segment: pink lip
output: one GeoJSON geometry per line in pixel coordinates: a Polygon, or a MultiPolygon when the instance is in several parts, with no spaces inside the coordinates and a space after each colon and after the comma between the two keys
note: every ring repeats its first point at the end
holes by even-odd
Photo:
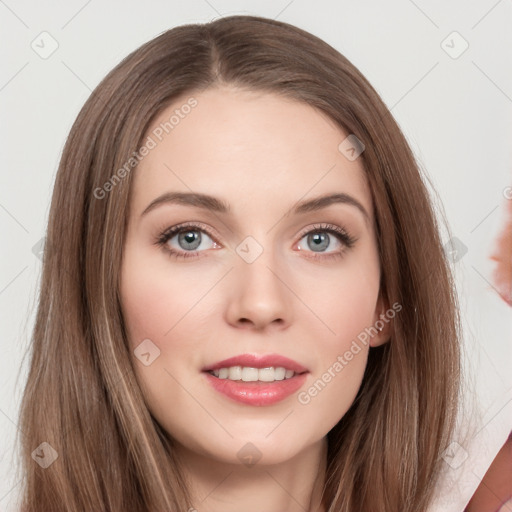
{"type": "Polygon", "coordinates": [[[242,366],[255,368],[282,367],[286,369],[292,370],[297,374],[308,372],[308,369],[304,367],[295,361],[283,356],[276,354],[259,355],[257,354],[243,354],[241,355],[232,357],[221,361],[206,367],[202,370],[205,372],[222,368],[226,368],[234,366],[242,366]]]}
{"type": "Polygon", "coordinates": [[[255,406],[267,406],[278,402],[286,398],[299,389],[304,383],[307,377],[307,373],[297,374],[291,378],[279,381],[269,382],[254,382],[234,381],[227,379],[220,379],[205,371],[204,374],[209,384],[217,391],[223,394],[229,398],[240,403],[255,406]]]}

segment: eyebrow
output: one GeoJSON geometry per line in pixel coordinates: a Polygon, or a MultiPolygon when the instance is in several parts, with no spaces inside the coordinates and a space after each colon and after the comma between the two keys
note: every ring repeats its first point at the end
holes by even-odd
{"type": "MultiPolygon", "coordinates": [[[[146,207],[141,216],[145,215],[159,206],[165,204],[178,204],[186,206],[194,207],[225,214],[230,213],[230,208],[229,204],[222,200],[210,195],[200,193],[184,192],[169,192],[163,194],[155,199],[146,207]]],[[[297,202],[291,213],[298,214],[320,210],[334,204],[345,204],[355,207],[362,213],[366,220],[369,220],[369,215],[367,211],[361,203],[351,195],[344,193],[335,193],[324,195],[308,200],[297,202]]]]}

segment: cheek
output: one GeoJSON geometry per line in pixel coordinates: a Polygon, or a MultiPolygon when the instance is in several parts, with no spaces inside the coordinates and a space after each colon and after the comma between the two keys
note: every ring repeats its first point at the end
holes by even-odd
{"type": "Polygon", "coordinates": [[[205,350],[211,343],[213,324],[220,325],[219,304],[211,301],[215,294],[210,292],[225,270],[211,269],[200,273],[194,265],[178,267],[162,257],[155,258],[154,248],[151,253],[137,247],[130,247],[126,250],[122,268],[120,293],[123,314],[136,375],[143,390],[148,404],[159,417],[158,411],[166,411],[165,401],[169,401],[171,395],[175,405],[182,404],[184,408],[189,397],[186,392],[191,390],[190,377],[199,377],[205,350]],[[150,356],[144,360],[140,355],[148,352],[150,356]],[[187,391],[179,384],[187,383],[187,391]]]}
{"type": "Polygon", "coordinates": [[[131,345],[135,346],[144,339],[149,338],[161,349],[165,340],[171,339],[175,331],[179,330],[183,322],[198,302],[201,297],[208,289],[208,283],[195,272],[172,271],[172,266],[163,258],[159,258],[156,263],[142,253],[134,250],[127,253],[123,266],[121,281],[121,299],[124,318],[127,326],[131,345]]]}
{"type": "Polygon", "coordinates": [[[346,350],[352,340],[376,321],[376,310],[380,287],[380,267],[376,250],[372,246],[350,256],[335,266],[313,266],[305,267],[302,262],[298,268],[293,269],[297,293],[305,307],[299,309],[299,302],[294,318],[301,316],[308,320],[302,322],[301,328],[309,332],[307,338],[321,340],[316,346],[320,352],[331,357],[333,353],[346,350]]]}
{"type": "Polygon", "coordinates": [[[206,314],[201,298],[211,286],[206,278],[199,279],[197,272],[172,271],[172,266],[163,258],[153,259],[137,248],[129,248],[125,253],[122,270],[120,291],[123,315],[126,326],[136,376],[147,405],[151,412],[170,433],[187,436],[187,428],[182,416],[190,415],[189,423],[201,416],[201,410],[195,410],[189,394],[197,396],[198,392],[190,382],[190,374],[197,371],[197,355],[200,351],[201,340],[206,338],[201,332],[197,320],[198,316],[206,314]],[[149,352],[149,362],[138,356],[149,352]],[[177,415],[169,413],[176,410],[187,413],[177,415]]]}
{"type": "Polygon", "coordinates": [[[316,354],[314,370],[308,377],[306,384],[297,395],[297,401],[303,409],[305,421],[310,423],[312,429],[314,424],[321,425],[325,433],[336,425],[352,405],[360,388],[365,371],[369,349],[367,330],[371,328],[374,309],[368,306],[368,296],[354,294],[351,300],[342,299],[332,304],[330,310],[323,309],[326,321],[335,334],[322,329],[323,335],[316,338],[315,350],[316,354]]]}
{"type": "Polygon", "coordinates": [[[312,372],[303,388],[296,397],[306,424],[318,424],[328,431],[335,426],[351,406],[359,390],[366,366],[371,336],[375,334],[376,308],[379,293],[380,273],[377,252],[369,249],[363,258],[352,258],[343,263],[334,271],[332,267],[310,267],[308,273],[296,269],[295,275],[303,276],[297,282],[298,294],[307,308],[297,309],[295,318],[299,318],[300,329],[306,334],[302,338],[307,340],[311,347],[312,372]]]}

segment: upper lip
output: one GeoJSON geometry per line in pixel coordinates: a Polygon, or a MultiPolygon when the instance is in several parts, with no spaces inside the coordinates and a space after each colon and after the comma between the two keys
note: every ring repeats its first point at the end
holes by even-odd
{"type": "Polygon", "coordinates": [[[284,356],[277,354],[268,354],[264,355],[254,354],[242,354],[218,362],[203,368],[204,372],[235,366],[240,366],[256,368],[283,367],[288,370],[292,370],[296,373],[304,373],[308,371],[305,367],[293,360],[284,356]]]}

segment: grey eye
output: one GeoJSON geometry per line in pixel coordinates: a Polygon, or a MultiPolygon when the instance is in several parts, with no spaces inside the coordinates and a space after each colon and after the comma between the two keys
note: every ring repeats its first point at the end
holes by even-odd
{"type": "Polygon", "coordinates": [[[202,239],[201,232],[197,230],[188,230],[178,234],[178,243],[181,248],[185,250],[195,250],[201,243],[202,239]]]}
{"type": "Polygon", "coordinates": [[[329,247],[330,241],[330,236],[326,233],[315,233],[307,235],[307,243],[309,248],[315,252],[319,252],[323,251],[329,247]]]}

